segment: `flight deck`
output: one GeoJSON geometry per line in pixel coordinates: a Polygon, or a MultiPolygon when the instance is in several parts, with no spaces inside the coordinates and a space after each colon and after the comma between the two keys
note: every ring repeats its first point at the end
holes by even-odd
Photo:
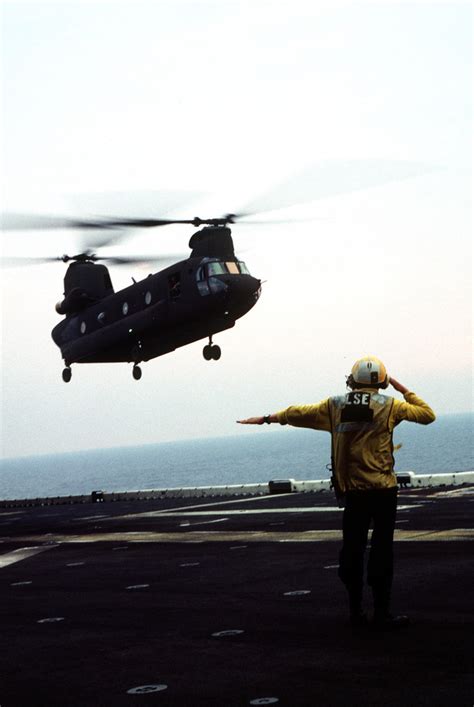
{"type": "MultiPolygon", "coordinates": [[[[231,707],[274,704],[280,707],[428,705],[441,707],[473,704],[472,647],[473,511],[474,485],[400,489],[395,541],[394,612],[408,613],[413,624],[400,631],[353,630],[347,623],[346,593],[337,575],[342,513],[331,493],[271,493],[252,496],[165,497],[148,500],[126,500],[73,503],[28,506],[3,503],[0,509],[0,580],[2,633],[0,707],[112,707],[130,706],[231,707]]],[[[370,595],[364,597],[370,612],[370,595]]]]}

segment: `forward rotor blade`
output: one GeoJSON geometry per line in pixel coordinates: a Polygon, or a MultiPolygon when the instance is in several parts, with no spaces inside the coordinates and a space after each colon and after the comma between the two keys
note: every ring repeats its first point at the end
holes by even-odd
{"type": "Polygon", "coordinates": [[[137,228],[150,228],[177,223],[193,223],[193,220],[154,219],[132,218],[113,218],[75,219],[54,215],[32,214],[24,214],[7,212],[0,215],[0,226],[3,231],[72,230],[79,231],[84,234],[80,239],[80,247],[81,251],[94,250],[116,244],[130,235],[130,229],[137,228]]]}
{"type": "MultiPolygon", "coordinates": [[[[330,217],[320,216],[313,216],[305,218],[270,219],[253,219],[249,220],[246,218],[246,214],[236,214],[232,217],[239,226],[252,225],[261,225],[284,224],[288,224],[307,223],[315,221],[328,221],[330,217]]],[[[232,219],[229,223],[234,223],[232,219]]]]}
{"type": "Polygon", "coordinates": [[[7,212],[0,215],[0,229],[5,230],[92,229],[128,228],[133,227],[153,227],[175,223],[173,219],[155,218],[156,213],[165,214],[189,204],[203,196],[202,192],[160,190],[160,191],[133,190],[125,191],[77,194],[69,197],[70,209],[73,213],[90,214],[83,217],[43,214],[7,212]]]}
{"type": "Polygon", "coordinates": [[[177,223],[193,223],[189,220],[185,221],[178,221],[166,219],[142,219],[136,218],[128,219],[112,218],[78,219],[53,215],[53,216],[38,214],[25,214],[6,212],[0,216],[0,224],[2,230],[30,230],[73,229],[77,230],[88,229],[93,230],[121,228],[149,228],[177,223]]]}
{"type": "Polygon", "coordinates": [[[351,161],[328,161],[311,165],[244,206],[234,217],[239,219],[259,213],[285,208],[341,194],[382,186],[388,183],[399,181],[429,173],[437,168],[431,165],[401,161],[367,160],[353,160],[351,161]]]}
{"type": "Polygon", "coordinates": [[[37,256],[39,257],[17,256],[8,256],[0,258],[0,264],[4,267],[17,267],[42,264],[61,261],[63,259],[60,257],[45,257],[37,256]]]}

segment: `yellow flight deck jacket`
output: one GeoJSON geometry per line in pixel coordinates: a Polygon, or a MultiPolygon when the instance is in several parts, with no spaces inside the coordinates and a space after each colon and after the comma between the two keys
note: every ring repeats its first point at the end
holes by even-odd
{"type": "Polygon", "coordinates": [[[393,429],[404,420],[427,425],[435,420],[435,415],[431,408],[413,392],[405,392],[403,401],[382,394],[369,388],[353,390],[345,395],[328,398],[317,404],[296,406],[291,406],[277,413],[278,421],[283,424],[331,432],[332,444],[332,462],[335,490],[338,495],[353,490],[383,489],[395,487],[397,483],[394,467],[393,446],[393,429]]]}

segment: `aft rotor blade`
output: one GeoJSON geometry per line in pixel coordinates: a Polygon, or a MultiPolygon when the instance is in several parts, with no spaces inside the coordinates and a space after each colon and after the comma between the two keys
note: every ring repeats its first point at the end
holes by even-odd
{"type": "Polygon", "coordinates": [[[311,165],[245,205],[238,213],[234,214],[235,218],[242,218],[259,213],[285,208],[333,196],[381,186],[432,172],[436,168],[431,165],[401,161],[369,160],[353,160],[351,161],[327,161],[311,165]]]}
{"type": "Polygon", "coordinates": [[[92,262],[105,261],[114,265],[145,264],[167,263],[185,260],[189,256],[181,254],[169,254],[162,256],[145,255],[141,256],[99,256],[91,252],[72,256],[65,255],[58,257],[53,256],[49,257],[36,256],[8,256],[0,258],[0,264],[5,267],[15,267],[41,264],[55,262],[61,262],[66,263],[83,258],[92,262]]]}
{"type": "Polygon", "coordinates": [[[187,259],[188,255],[178,254],[170,254],[163,256],[152,256],[148,255],[140,256],[98,256],[96,260],[105,261],[111,264],[117,265],[140,264],[145,264],[164,263],[172,261],[181,261],[187,259]]]}

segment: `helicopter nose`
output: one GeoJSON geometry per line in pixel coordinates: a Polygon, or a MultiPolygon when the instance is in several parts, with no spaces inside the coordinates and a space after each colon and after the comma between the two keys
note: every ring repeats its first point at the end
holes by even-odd
{"type": "Polygon", "coordinates": [[[247,275],[241,275],[228,281],[227,306],[236,316],[241,316],[255,305],[259,298],[261,293],[261,281],[253,276],[247,275]]]}
{"type": "Polygon", "coordinates": [[[261,281],[253,276],[247,275],[241,275],[241,276],[234,278],[228,280],[229,291],[232,296],[251,297],[260,293],[261,287],[261,281]]]}

